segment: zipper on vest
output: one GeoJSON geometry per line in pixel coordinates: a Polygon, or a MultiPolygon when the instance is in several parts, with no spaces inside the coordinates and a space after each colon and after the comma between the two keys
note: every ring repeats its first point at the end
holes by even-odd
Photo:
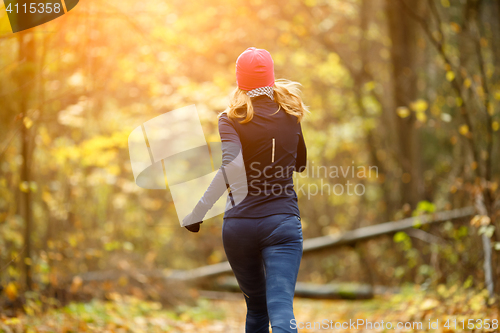
{"type": "Polygon", "coordinates": [[[272,158],[271,162],[274,163],[275,151],[275,138],[272,138],[272,158]]]}

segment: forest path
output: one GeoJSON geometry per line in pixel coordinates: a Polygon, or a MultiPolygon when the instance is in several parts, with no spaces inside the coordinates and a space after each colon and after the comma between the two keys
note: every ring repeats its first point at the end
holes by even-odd
{"type": "MultiPolygon", "coordinates": [[[[418,286],[403,288],[401,293],[392,295],[381,295],[369,300],[317,300],[298,298],[294,299],[294,310],[299,332],[462,332],[473,331],[466,326],[471,325],[477,326],[475,332],[498,332],[499,310],[497,306],[487,306],[485,299],[486,291],[478,292],[463,286],[450,287],[438,286],[437,291],[423,291],[418,286]],[[438,329],[428,329],[431,322],[438,329]],[[413,328],[405,329],[401,326],[406,324],[413,328]],[[485,329],[487,321],[491,328],[485,329]],[[379,328],[383,321],[384,329],[379,328]],[[399,322],[400,329],[396,328],[399,322]]],[[[244,299],[237,294],[222,293],[218,296],[230,296],[223,299],[209,299],[198,296],[196,306],[180,306],[175,310],[163,310],[160,303],[144,301],[128,296],[115,295],[112,301],[94,300],[88,303],[73,303],[65,307],[42,313],[36,309],[36,304],[27,308],[28,315],[24,314],[14,318],[8,318],[0,314],[0,332],[196,332],[213,333],[217,332],[234,333],[244,332],[246,309],[244,299]]]]}

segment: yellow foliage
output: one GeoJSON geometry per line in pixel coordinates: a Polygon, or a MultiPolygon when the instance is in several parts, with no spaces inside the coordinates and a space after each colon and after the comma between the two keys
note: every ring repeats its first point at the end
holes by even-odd
{"type": "Polygon", "coordinates": [[[491,104],[488,105],[488,109],[487,111],[490,116],[493,116],[494,114],[494,106],[491,104]]]}
{"type": "Polygon", "coordinates": [[[450,24],[451,28],[455,33],[459,33],[461,30],[461,29],[460,25],[455,22],[451,22],[450,24]]]}
{"type": "Polygon", "coordinates": [[[490,217],[483,215],[476,215],[471,219],[470,224],[473,226],[479,227],[480,226],[489,225],[491,221],[490,217]]]}
{"type": "Polygon", "coordinates": [[[420,310],[430,310],[440,305],[440,304],[437,300],[433,299],[426,299],[422,304],[421,303],[420,310]]]}
{"type": "Polygon", "coordinates": [[[461,125],[459,129],[459,133],[465,136],[469,133],[469,128],[468,126],[464,124],[465,125],[461,125]]]}
{"type": "Polygon", "coordinates": [[[410,106],[411,109],[416,112],[423,112],[427,110],[428,108],[428,102],[422,99],[418,99],[417,101],[411,103],[410,106]]]}
{"type": "Polygon", "coordinates": [[[365,85],[365,89],[368,91],[372,91],[375,88],[376,84],[374,81],[369,81],[371,82],[367,82],[365,85]]]}
{"type": "Polygon", "coordinates": [[[397,109],[397,113],[399,117],[404,118],[408,117],[410,114],[410,110],[406,107],[398,107],[397,109]]]}
{"type": "Polygon", "coordinates": [[[434,116],[438,116],[441,115],[441,110],[437,105],[433,105],[431,108],[431,112],[434,116]]]}
{"type": "Polygon", "coordinates": [[[10,300],[13,301],[17,298],[18,294],[18,291],[16,285],[12,282],[10,282],[7,286],[5,290],[5,293],[10,300]]]}
{"type": "Polygon", "coordinates": [[[285,33],[280,36],[279,41],[284,45],[288,45],[290,44],[292,40],[292,36],[288,33],[285,33]]]}
{"type": "Polygon", "coordinates": [[[23,122],[24,126],[28,129],[32,127],[33,123],[33,120],[27,116],[23,118],[23,122]]]}
{"type": "Polygon", "coordinates": [[[492,124],[492,127],[493,131],[498,131],[500,127],[500,125],[498,121],[494,121],[492,124]]]}
{"type": "Polygon", "coordinates": [[[441,0],[441,2],[442,6],[446,8],[450,7],[450,1],[448,0],[441,0]]]}
{"type": "Polygon", "coordinates": [[[129,281],[128,282],[128,277],[124,275],[120,276],[120,277],[118,281],[118,284],[121,286],[125,286],[127,285],[129,281]]]}
{"type": "Polygon", "coordinates": [[[293,63],[298,66],[307,66],[308,64],[309,56],[305,53],[299,52],[295,52],[292,58],[293,63]]]}
{"type": "Polygon", "coordinates": [[[51,143],[51,139],[48,133],[48,131],[46,127],[44,126],[39,128],[39,134],[41,138],[44,145],[48,145],[51,143]]]}
{"type": "Polygon", "coordinates": [[[500,90],[497,90],[494,95],[494,97],[496,100],[500,100],[500,90]]]}
{"type": "Polygon", "coordinates": [[[295,34],[301,37],[303,37],[307,35],[307,29],[302,25],[294,25],[293,28],[293,32],[294,30],[295,34]]]}
{"type": "Polygon", "coordinates": [[[446,75],[446,79],[450,82],[452,82],[455,78],[455,73],[452,71],[447,71],[446,75]]]}
{"type": "Polygon", "coordinates": [[[119,166],[114,164],[106,167],[106,171],[110,174],[115,176],[120,174],[120,170],[121,170],[119,166]]]}
{"type": "Polygon", "coordinates": [[[21,191],[25,193],[29,192],[29,183],[26,181],[22,181],[19,185],[20,192],[21,191]]]}
{"type": "Polygon", "coordinates": [[[477,93],[479,97],[483,99],[485,97],[485,93],[483,87],[481,86],[477,86],[476,89],[476,93],[477,93]]]}
{"type": "Polygon", "coordinates": [[[427,119],[427,117],[425,113],[426,112],[417,112],[416,115],[417,120],[423,123],[425,123],[427,119]]]}

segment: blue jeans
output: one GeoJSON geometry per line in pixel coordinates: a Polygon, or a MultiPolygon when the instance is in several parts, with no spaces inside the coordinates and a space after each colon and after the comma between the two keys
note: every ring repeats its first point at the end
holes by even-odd
{"type": "Polygon", "coordinates": [[[268,333],[270,320],[273,333],[288,332],[297,332],[296,328],[291,330],[291,321],[294,317],[293,310],[293,300],[296,281],[302,255],[302,246],[303,242],[301,222],[298,216],[290,214],[280,214],[259,218],[225,218],[222,232],[223,244],[227,257],[241,289],[244,294],[247,306],[246,327],[246,333],[268,333]]]}

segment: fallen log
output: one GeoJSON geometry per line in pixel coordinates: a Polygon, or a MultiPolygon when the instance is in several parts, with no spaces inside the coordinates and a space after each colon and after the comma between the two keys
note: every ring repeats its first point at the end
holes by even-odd
{"type": "MultiPolygon", "coordinates": [[[[400,231],[404,231],[419,226],[438,223],[470,216],[476,213],[474,207],[466,207],[464,208],[407,218],[399,221],[388,222],[371,226],[359,228],[354,230],[348,231],[339,235],[330,235],[304,240],[303,245],[303,253],[311,253],[326,249],[355,244],[357,242],[395,233],[400,231]]],[[[213,277],[233,272],[232,271],[228,261],[189,270],[175,270],[165,271],[161,270],[143,271],[133,274],[129,272],[119,271],[87,272],[77,275],[84,281],[94,281],[115,280],[124,275],[138,275],[137,280],[144,280],[144,277],[149,278],[160,278],[171,281],[190,281],[205,278],[213,277]]]]}
{"type": "Polygon", "coordinates": [[[344,245],[349,245],[361,241],[366,240],[380,236],[391,234],[411,228],[423,225],[438,223],[473,215],[475,211],[473,207],[465,207],[465,208],[414,217],[406,218],[400,221],[388,222],[371,226],[360,228],[346,232],[340,235],[329,235],[321,237],[304,240],[304,252],[311,252],[344,245]]]}
{"type": "MultiPolygon", "coordinates": [[[[295,297],[309,298],[314,299],[348,299],[352,300],[359,299],[369,299],[373,298],[374,294],[373,288],[367,284],[342,283],[340,284],[317,284],[302,282],[296,282],[295,297]]],[[[216,285],[218,289],[234,292],[241,292],[235,277],[227,277],[216,285]]]]}
{"type": "Polygon", "coordinates": [[[225,261],[220,263],[215,264],[201,267],[190,270],[184,271],[173,271],[166,276],[166,278],[176,280],[182,280],[184,281],[189,280],[193,280],[206,277],[217,276],[226,273],[232,272],[229,262],[225,261]]]}

